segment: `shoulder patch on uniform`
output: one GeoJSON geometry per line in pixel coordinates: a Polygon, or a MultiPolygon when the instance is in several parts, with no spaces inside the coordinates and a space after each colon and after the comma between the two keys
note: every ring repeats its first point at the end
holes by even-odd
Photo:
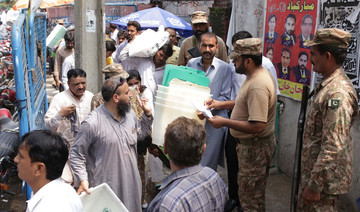
{"type": "Polygon", "coordinates": [[[338,99],[330,99],[328,102],[328,107],[331,108],[339,108],[340,104],[340,100],[338,99]]]}

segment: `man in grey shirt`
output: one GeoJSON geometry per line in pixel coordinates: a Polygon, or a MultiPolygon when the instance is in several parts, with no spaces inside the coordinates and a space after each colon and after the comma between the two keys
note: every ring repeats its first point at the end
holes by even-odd
{"type": "Polygon", "coordinates": [[[129,211],[141,211],[141,181],[137,166],[137,153],[136,144],[137,140],[141,140],[150,133],[153,118],[151,108],[145,102],[137,97],[140,106],[144,112],[139,122],[134,112],[130,108],[130,102],[129,87],[126,82],[126,79],[117,76],[109,79],[105,82],[102,88],[102,93],[105,103],[90,113],[88,117],[83,122],[74,144],[70,152],[70,163],[75,175],[81,183],[77,193],[79,194],[83,191],[90,193],[87,188],[96,186],[102,183],[107,183],[124,204],[129,211]]]}

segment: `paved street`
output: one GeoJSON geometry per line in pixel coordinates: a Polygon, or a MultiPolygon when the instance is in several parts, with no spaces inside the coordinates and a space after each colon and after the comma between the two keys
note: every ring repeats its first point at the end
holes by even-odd
{"type": "Polygon", "coordinates": [[[52,86],[52,84],[54,81],[53,76],[48,74],[46,76],[46,90],[48,98],[48,103],[50,104],[51,101],[53,97],[54,96],[60,92],[52,86]]]}
{"type": "MultiPolygon", "coordinates": [[[[279,172],[277,168],[273,168],[270,170],[270,174],[267,181],[266,196],[266,212],[285,212],[289,211],[290,207],[291,187],[291,178],[288,177],[279,172]]],[[[227,185],[227,172],[226,168],[221,168],[223,167],[218,166],[218,172],[227,185]]],[[[235,208],[232,212],[236,212],[235,208]]]]}

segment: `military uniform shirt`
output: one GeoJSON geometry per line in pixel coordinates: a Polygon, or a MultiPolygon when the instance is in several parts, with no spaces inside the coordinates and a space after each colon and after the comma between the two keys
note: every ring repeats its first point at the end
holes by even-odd
{"type": "Polygon", "coordinates": [[[307,118],[305,124],[303,139],[303,147],[301,163],[301,188],[305,189],[306,186],[313,191],[334,195],[346,193],[350,190],[352,180],[351,178],[353,170],[353,153],[352,126],[356,119],[358,112],[358,101],[356,92],[350,80],[340,67],[334,73],[319,84],[316,88],[314,98],[309,109],[307,118]]]}
{"type": "MultiPolygon", "coordinates": [[[[193,42],[193,36],[190,36],[184,40],[180,48],[178,59],[178,65],[180,65],[185,66],[189,61],[189,60],[193,58],[189,52],[188,51],[188,50],[193,48],[194,47],[193,42]]],[[[217,36],[218,44],[219,47],[217,51],[216,52],[215,57],[227,63],[228,63],[227,53],[226,46],[224,42],[221,38],[217,36]]],[[[196,40],[196,44],[200,52],[200,42],[196,40]]]]}

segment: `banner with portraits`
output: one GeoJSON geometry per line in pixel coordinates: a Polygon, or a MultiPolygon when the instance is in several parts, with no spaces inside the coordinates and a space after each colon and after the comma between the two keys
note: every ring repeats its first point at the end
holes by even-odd
{"type": "Polygon", "coordinates": [[[304,47],[304,42],[312,40],[314,36],[317,14],[317,0],[280,0],[267,0],[266,15],[264,35],[264,45],[263,54],[271,60],[276,68],[278,80],[278,84],[281,95],[285,95],[298,100],[301,100],[303,85],[311,85],[312,71],[311,72],[312,65],[310,61],[310,48],[305,46],[304,47]]]}

